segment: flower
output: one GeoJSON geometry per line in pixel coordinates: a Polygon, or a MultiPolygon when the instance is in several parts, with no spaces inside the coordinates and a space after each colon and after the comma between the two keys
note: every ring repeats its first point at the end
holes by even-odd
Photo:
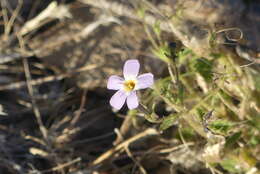
{"type": "Polygon", "coordinates": [[[126,101],[127,105],[129,109],[134,109],[138,107],[139,103],[138,98],[136,92],[138,90],[147,88],[152,86],[154,82],[153,78],[153,74],[149,73],[142,74],[138,76],[140,65],[138,60],[134,59],[130,59],[125,62],[123,69],[123,74],[124,78],[114,75],[110,76],[108,80],[107,87],[108,89],[113,90],[119,90],[111,97],[110,101],[110,105],[115,108],[115,109],[120,110],[126,101]]]}

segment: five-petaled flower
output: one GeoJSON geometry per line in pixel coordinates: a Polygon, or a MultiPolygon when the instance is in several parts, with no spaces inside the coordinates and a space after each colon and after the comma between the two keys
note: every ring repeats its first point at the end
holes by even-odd
{"type": "Polygon", "coordinates": [[[138,98],[136,92],[138,90],[147,88],[152,86],[154,82],[153,76],[154,75],[150,73],[146,73],[138,76],[140,65],[137,59],[130,59],[132,60],[127,60],[124,65],[123,72],[123,74],[124,78],[114,75],[110,76],[108,80],[107,87],[108,89],[115,90],[119,90],[111,97],[110,101],[110,105],[113,107],[118,110],[121,109],[125,102],[125,100],[129,109],[134,109],[138,107],[139,103],[138,98]]]}

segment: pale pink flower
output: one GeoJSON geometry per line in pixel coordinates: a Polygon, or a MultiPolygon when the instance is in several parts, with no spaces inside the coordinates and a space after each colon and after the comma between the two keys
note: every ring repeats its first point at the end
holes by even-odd
{"type": "Polygon", "coordinates": [[[124,65],[123,72],[123,74],[124,78],[114,75],[110,76],[108,80],[107,87],[108,89],[113,90],[119,90],[111,97],[110,101],[110,105],[115,108],[115,109],[120,110],[126,101],[127,105],[129,109],[134,109],[138,107],[139,103],[138,98],[136,92],[138,90],[147,88],[152,86],[154,82],[153,78],[153,74],[149,73],[146,73],[138,76],[140,65],[137,59],[130,59],[132,60],[127,60],[124,65]]]}

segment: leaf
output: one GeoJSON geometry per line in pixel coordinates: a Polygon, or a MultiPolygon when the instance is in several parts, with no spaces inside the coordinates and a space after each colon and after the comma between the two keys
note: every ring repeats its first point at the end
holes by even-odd
{"type": "Polygon", "coordinates": [[[212,81],[213,76],[212,72],[213,64],[212,66],[212,61],[210,61],[204,58],[198,58],[200,59],[195,59],[193,63],[193,66],[192,67],[194,71],[198,73],[208,82],[212,81]]]}
{"type": "Polygon", "coordinates": [[[255,86],[258,91],[260,91],[260,77],[257,73],[256,75],[251,76],[255,79],[254,80],[255,86]]]}
{"type": "Polygon", "coordinates": [[[233,124],[234,123],[227,121],[229,120],[217,120],[213,122],[212,121],[209,125],[209,127],[213,132],[217,133],[224,134],[224,135],[228,133],[228,131],[232,128],[233,124]]]}
{"type": "Polygon", "coordinates": [[[255,128],[260,131],[260,114],[257,114],[257,115],[250,120],[249,119],[249,124],[255,128]]]}
{"type": "Polygon", "coordinates": [[[168,78],[165,78],[161,80],[157,81],[157,85],[159,90],[159,95],[161,95],[169,100],[170,102],[175,103],[177,98],[176,90],[173,85],[170,77],[166,77],[168,78]]]}
{"type": "Polygon", "coordinates": [[[255,146],[259,144],[260,144],[260,137],[258,137],[254,135],[250,138],[249,143],[254,146],[255,146]]]}
{"type": "Polygon", "coordinates": [[[158,123],[162,121],[160,120],[162,119],[158,118],[158,116],[154,113],[150,114],[146,114],[145,117],[146,120],[152,123],[158,123]]]}
{"type": "Polygon", "coordinates": [[[195,56],[192,51],[193,50],[187,49],[189,48],[184,48],[184,49],[178,52],[177,55],[179,63],[182,64],[186,62],[184,61],[191,57],[195,57],[195,56]]]}
{"type": "Polygon", "coordinates": [[[224,160],[220,163],[222,167],[226,170],[231,173],[236,173],[240,171],[236,168],[237,164],[237,161],[230,159],[226,159],[224,160]]]}
{"type": "Polygon", "coordinates": [[[160,36],[161,32],[160,23],[161,25],[160,21],[156,21],[154,25],[153,24],[153,29],[157,36],[160,36]]]}
{"type": "Polygon", "coordinates": [[[169,46],[160,46],[159,48],[153,49],[152,50],[153,54],[154,54],[163,61],[167,63],[171,62],[170,61],[170,60],[167,55],[171,54],[170,53],[170,51],[168,47],[169,46]]]}
{"type": "Polygon", "coordinates": [[[177,97],[178,101],[177,102],[183,103],[184,99],[184,87],[180,82],[178,88],[178,93],[177,97]]]}
{"type": "Polygon", "coordinates": [[[179,114],[172,114],[164,118],[159,128],[161,132],[162,131],[167,129],[173,125],[174,125],[174,124],[177,120],[179,118],[179,114]]]}
{"type": "Polygon", "coordinates": [[[140,18],[144,18],[145,17],[146,9],[143,7],[142,7],[137,10],[137,14],[140,18]]]}
{"type": "Polygon", "coordinates": [[[231,147],[232,146],[238,141],[242,134],[241,130],[240,132],[235,133],[227,138],[225,146],[227,147],[231,147]]]}

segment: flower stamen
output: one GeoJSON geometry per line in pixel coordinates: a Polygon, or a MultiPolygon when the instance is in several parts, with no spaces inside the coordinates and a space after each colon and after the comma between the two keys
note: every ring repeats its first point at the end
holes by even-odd
{"type": "Polygon", "coordinates": [[[134,80],[129,80],[125,81],[124,85],[124,89],[126,92],[130,92],[130,91],[134,90],[134,89],[136,85],[136,81],[134,80]]]}

